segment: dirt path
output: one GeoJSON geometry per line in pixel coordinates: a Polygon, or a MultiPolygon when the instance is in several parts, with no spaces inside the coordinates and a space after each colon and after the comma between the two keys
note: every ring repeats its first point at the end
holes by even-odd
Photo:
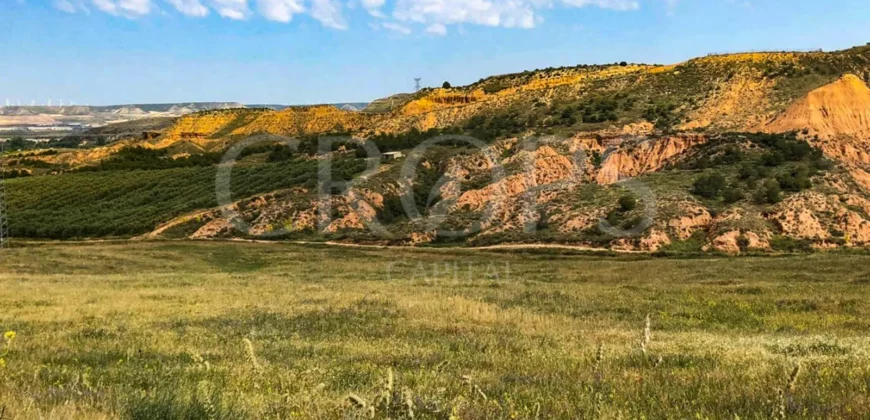
{"type": "Polygon", "coordinates": [[[464,247],[460,246],[452,247],[427,247],[392,245],[359,244],[330,241],[319,242],[305,241],[275,241],[244,239],[234,238],[232,239],[203,239],[206,241],[232,241],[271,244],[282,243],[300,245],[323,245],[339,247],[370,249],[386,249],[432,251],[442,250],[453,251],[461,250],[478,251],[507,250],[537,250],[544,249],[577,251],[584,252],[632,254],[650,254],[645,251],[621,250],[617,250],[576,245],[548,244],[508,244],[492,245],[476,247],[464,247]]]}
{"type": "Polygon", "coordinates": [[[187,222],[197,217],[206,215],[207,214],[220,209],[218,208],[212,208],[179,217],[171,220],[159,226],[154,230],[148,233],[138,236],[132,238],[132,240],[142,240],[157,239],[162,233],[171,228],[187,222]]]}
{"type": "MultiPolygon", "coordinates": [[[[458,251],[491,251],[506,250],[510,251],[535,250],[549,249],[596,253],[642,254],[650,254],[644,251],[617,250],[576,245],[548,244],[505,244],[474,247],[436,247],[392,245],[359,244],[333,241],[316,242],[312,241],[275,241],[237,238],[219,239],[167,239],[154,237],[150,233],[127,239],[94,239],[59,241],[20,240],[15,243],[30,245],[59,244],[82,244],[139,242],[143,241],[158,242],[237,242],[267,244],[289,244],[305,246],[324,246],[380,250],[406,250],[426,252],[441,251],[453,252],[458,251]]],[[[173,225],[165,225],[158,229],[165,230],[173,225]]]]}

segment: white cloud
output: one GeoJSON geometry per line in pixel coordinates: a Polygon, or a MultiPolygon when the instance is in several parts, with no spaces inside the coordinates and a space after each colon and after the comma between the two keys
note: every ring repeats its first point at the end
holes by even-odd
{"type": "Polygon", "coordinates": [[[637,0],[559,0],[565,5],[573,7],[577,7],[596,6],[602,8],[627,11],[625,10],[637,10],[640,6],[637,0]]]}
{"type": "Polygon", "coordinates": [[[397,19],[401,21],[421,23],[429,25],[434,24],[445,25],[467,23],[488,26],[531,28],[535,23],[535,4],[544,0],[397,0],[393,15],[397,19]]]}
{"type": "Polygon", "coordinates": [[[93,0],[94,5],[101,11],[114,15],[129,17],[135,17],[147,15],[151,12],[152,9],[151,0],[93,0]]]}
{"type": "Polygon", "coordinates": [[[212,6],[220,16],[234,20],[242,20],[247,19],[251,12],[248,6],[247,0],[211,0],[212,6]]]}
{"type": "MultiPolygon", "coordinates": [[[[325,27],[342,30],[349,27],[342,10],[361,6],[370,16],[381,20],[371,26],[407,34],[420,29],[435,35],[446,35],[449,26],[454,26],[461,33],[463,25],[476,25],[507,28],[534,28],[543,22],[543,11],[558,9],[593,7],[624,11],[638,10],[643,2],[662,2],[672,11],[680,0],[344,0],[250,0],[256,3],[256,14],[267,20],[284,23],[291,22],[295,15],[307,14],[325,27]]],[[[171,5],[181,14],[192,17],[206,17],[213,11],[222,17],[235,20],[246,20],[255,15],[249,5],[249,0],[51,0],[56,9],[70,13],[88,10],[84,3],[92,3],[98,10],[117,16],[132,18],[148,15],[157,8],[154,3],[163,1],[171,5]]]]}
{"type": "Polygon", "coordinates": [[[438,23],[437,23],[430,25],[426,28],[426,32],[438,35],[446,35],[447,31],[446,26],[442,24],[438,23]]]}
{"type": "Polygon", "coordinates": [[[57,0],[53,2],[54,7],[61,11],[68,13],[76,13],[77,11],[76,7],[70,1],[66,0],[57,0]]]}
{"type": "Polygon", "coordinates": [[[326,27],[343,30],[343,29],[347,29],[347,26],[341,12],[341,4],[336,0],[312,0],[310,15],[326,27]]]}
{"type": "Polygon", "coordinates": [[[386,29],[406,35],[410,34],[412,32],[410,28],[406,26],[397,23],[389,22],[384,22],[381,26],[386,29]]]}
{"type": "Polygon", "coordinates": [[[259,11],[266,19],[279,22],[287,23],[291,21],[294,14],[302,13],[305,9],[297,0],[258,0],[257,3],[259,11]]]}
{"type": "Polygon", "coordinates": [[[117,14],[117,7],[115,3],[111,0],[93,0],[94,5],[100,10],[107,13],[113,14],[117,14]]]}
{"type": "MultiPolygon", "coordinates": [[[[469,24],[509,28],[533,28],[543,21],[540,11],[560,7],[579,8],[592,6],[602,8],[625,11],[638,9],[640,5],[639,0],[396,0],[392,16],[401,22],[412,22],[427,25],[427,32],[433,25],[450,25],[469,24]]],[[[441,30],[436,26],[432,29],[441,30]]]]}
{"type": "Polygon", "coordinates": [[[234,20],[242,20],[246,19],[246,13],[242,11],[230,8],[219,8],[217,11],[220,16],[234,20]]]}
{"type": "Polygon", "coordinates": [[[198,0],[166,0],[181,13],[188,16],[197,17],[206,17],[209,13],[209,9],[198,0]]]}
{"type": "Polygon", "coordinates": [[[386,1],[384,0],[361,0],[363,7],[373,16],[379,18],[386,18],[385,14],[380,9],[385,5],[386,1]]]}
{"type": "Polygon", "coordinates": [[[118,4],[121,10],[125,12],[131,13],[135,15],[148,15],[151,11],[151,0],[118,0],[118,4]]]}

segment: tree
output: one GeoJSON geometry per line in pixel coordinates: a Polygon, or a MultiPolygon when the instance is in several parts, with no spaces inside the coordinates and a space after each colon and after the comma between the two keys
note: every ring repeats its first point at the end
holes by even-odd
{"type": "Polygon", "coordinates": [[[619,200],[620,211],[627,212],[635,209],[637,205],[637,201],[634,197],[629,195],[621,196],[619,200]]]}
{"type": "Polygon", "coordinates": [[[718,197],[726,185],[726,178],[720,174],[703,175],[696,180],[693,185],[693,193],[706,198],[714,198],[718,197]]]}
{"type": "Polygon", "coordinates": [[[623,61],[618,64],[623,67],[629,66],[627,65],[629,64],[625,61],[623,61]]]}
{"type": "Polygon", "coordinates": [[[802,164],[796,167],[791,171],[787,173],[781,174],[776,178],[781,188],[787,191],[798,192],[812,187],[812,183],[810,179],[811,174],[810,169],[807,165],[802,164]]]}
{"type": "Polygon", "coordinates": [[[730,204],[735,203],[743,199],[744,199],[744,194],[742,190],[735,186],[732,186],[724,190],[723,195],[723,199],[725,203],[730,204]]]}
{"type": "Polygon", "coordinates": [[[446,81],[442,84],[442,88],[446,89],[450,89],[452,87],[450,83],[447,81],[446,81]]]}
{"type": "Polygon", "coordinates": [[[778,181],[768,178],[757,192],[755,198],[758,203],[763,204],[775,204],[782,201],[781,189],[778,181]]]}
{"type": "Polygon", "coordinates": [[[5,149],[11,151],[18,151],[27,149],[31,147],[31,142],[19,136],[16,136],[9,140],[6,145],[5,149]]]}

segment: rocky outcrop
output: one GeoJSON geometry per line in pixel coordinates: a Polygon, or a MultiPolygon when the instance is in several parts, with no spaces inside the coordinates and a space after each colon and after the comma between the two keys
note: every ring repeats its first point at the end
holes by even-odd
{"type": "Polygon", "coordinates": [[[689,238],[698,230],[707,228],[714,220],[707,209],[698,205],[687,204],[683,206],[682,215],[671,219],[667,221],[667,228],[677,238],[681,240],[685,240],[689,238]]]}
{"type": "Polygon", "coordinates": [[[606,185],[615,183],[622,179],[636,176],[661,169],[673,159],[694,147],[707,142],[707,137],[700,135],[682,135],[640,141],[634,144],[627,144],[606,155],[596,175],[596,180],[599,184],[606,185]]]}
{"type": "Polygon", "coordinates": [[[482,210],[491,203],[524,194],[534,187],[551,185],[560,181],[570,180],[575,174],[575,165],[570,158],[559,153],[550,146],[544,146],[533,152],[523,151],[515,157],[514,162],[528,162],[530,170],[506,177],[481,189],[463,192],[457,201],[455,207],[476,211],[482,210]]]}
{"type": "Polygon", "coordinates": [[[747,74],[743,73],[728,80],[721,81],[698,109],[690,113],[689,122],[680,127],[685,130],[715,128],[719,130],[736,131],[745,131],[757,126],[767,120],[768,110],[771,104],[769,98],[775,84],[773,80],[760,77],[755,74],[747,74]]]}
{"type": "Polygon", "coordinates": [[[840,137],[870,138],[870,89],[858,76],[847,74],[838,80],[811,92],[804,98],[798,101],[764,127],[764,131],[771,132],[785,132],[807,130],[809,136],[817,136],[822,139],[832,139],[840,137]]]}
{"type": "Polygon", "coordinates": [[[651,252],[655,252],[667,245],[671,244],[671,239],[666,233],[659,230],[654,229],[647,235],[640,239],[638,246],[639,250],[651,252]]]}
{"type": "Polygon", "coordinates": [[[708,250],[714,250],[731,254],[738,254],[747,250],[760,250],[769,249],[770,245],[767,239],[760,236],[754,232],[742,232],[734,230],[721,234],[714,238],[706,248],[708,250]]]}
{"type": "Polygon", "coordinates": [[[847,74],[838,80],[811,92],[804,98],[791,105],[786,111],[762,127],[762,131],[776,133],[797,131],[802,133],[829,156],[850,163],[870,163],[867,146],[870,139],[870,89],[858,76],[847,74]]]}
{"type": "Polygon", "coordinates": [[[777,211],[770,215],[770,219],[778,225],[785,236],[813,241],[819,243],[827,241],[836,241],[844,245],[854,246],[870,244],[870,221],[867,220],[870,207],[870,201],[862,197],[852,194],[840,196],[830,196],[815,192],[797,194],[787,199],[777,207],[777,211]]]}

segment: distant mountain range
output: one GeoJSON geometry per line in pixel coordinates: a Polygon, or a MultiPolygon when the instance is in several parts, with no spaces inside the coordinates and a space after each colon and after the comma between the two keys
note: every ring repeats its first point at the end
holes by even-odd
{"type": "MultiPolygon", "coordinates": [[[[367,107],[370,104],[366,102],[354,102],[350,103],[341,103],[327,104],[346,111],[360,111],[367,107]]],[[[311,105],[290,105],[268,104],[250,104],[245,106],[248,108],[266,108],[278,111],[294,107],[306,107],[311,105]]]]}
{"type": "MultiPolygon", "coordinates": [[[[72,105],[68,106],[18,106],[0,107],[0,126],[19,126],[77,124],[92,126],[97,126],[146,118],[165,117],[176,117],[196,112],[220,109],[245,108],[266,108],[280,111],[296,105],[262,104],[251,104],[247,105],[236,102],[192,102],[190,103],[141,104],[130,104],[103,106],[72,105]]],[[[366,107],[368,103],[341,103],[332,105],[340,109],[348,111],[359,111],[366,107]]]]}

